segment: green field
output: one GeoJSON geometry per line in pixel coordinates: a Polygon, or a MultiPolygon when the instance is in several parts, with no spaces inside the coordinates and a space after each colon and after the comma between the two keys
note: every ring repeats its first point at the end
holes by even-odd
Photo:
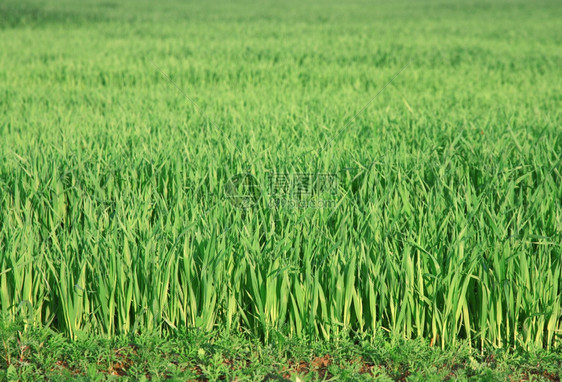
{"type": "MultiPolygon", "coordinates": [[[[562,362],[562,27],[562,2],[553,0],[393,1],[186,1],[0,0],[0,312],[6,333],[19,324],[19,336],[46,330],[71,344],[88,337],[111,341],[150,332],[154,341],[196,331],[214,338],[232,336],[264,347],[293,340],[300,344],[369,343],[376,341],[419,341],[439,352],[462,347],[481,355],[490,351],[544,350],[562,362]],[[329,174],[332,188],[300,194],[293,186],[305,175],[314,179],[329,174]],[[294,204],[274,205],[280,192],[294,204]],[[281,182],[292,180],[288,191],[281,182]]],[[[3,336],[5,355],[12,342],[13,331],[3,336]]],[[[4,355],[3,369],[15,365],[4,355]]],[[[389,373],[391,380],[408,376],[389,373]]]]}

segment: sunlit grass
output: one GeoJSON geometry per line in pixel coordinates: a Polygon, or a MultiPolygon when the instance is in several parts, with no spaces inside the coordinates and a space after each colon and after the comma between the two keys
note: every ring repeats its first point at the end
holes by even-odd
{"type": "Polygon", "coordinates": [[[368,336],[379,329],[403,338],[427,338],[442,347],[466,338],[476,346],[560,346],[562,335],[562,188],[561,71],[559,3],[547,2],[538,6],[512,2],[444,4],[327,4],[307,3],[253,5],[168,3],[162,5],[128,2],[111,6],[87,2],[85,8],[71,1],[65,6],[54,4],[3,5],[6,21],[0,31],[0,302],[2,314],[10,318],[25,317],[30,325],[48,325],[73,337],[83,331],[107,336],[141,330],[169,331],[183,327],[249,332],[267,342],[284,335],[325,340],[343,335],[368,336]],[[338,173],[337,207],[327,209],[270,209],[267,198],[268,173],[338,173]],[[234,175],[253,173],[265,196],[252,209],[240,209],[225,197],[225,186],[234,175]],[[408,62],[409,67],[338,136],[339,130],[408,62]],[[155,63],[201,108],[201,113],[154,68],[155,63]]]}

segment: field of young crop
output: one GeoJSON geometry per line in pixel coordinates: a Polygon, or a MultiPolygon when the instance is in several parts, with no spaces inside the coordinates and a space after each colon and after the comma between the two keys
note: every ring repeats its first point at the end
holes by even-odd
{"type": "Polygon", "coordinates": [[[184,1],[4,0],[0,2],[0,314],[5,325],[23,320],[25,331],[43,327],[75,340],[89,335],[107,339],[148,331],[165,337],[184,330],[251,337],[266,345],[286,339],[302,341],[369,340],[377,334],[400,340],[422,340],[441,349],[467,344],[475,349],[560,349],[562,344],[562,38],[562,3],[556,0],[382,1],[184,1]]]}

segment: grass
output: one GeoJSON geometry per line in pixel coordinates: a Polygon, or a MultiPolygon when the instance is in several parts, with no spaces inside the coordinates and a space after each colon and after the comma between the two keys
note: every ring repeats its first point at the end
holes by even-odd
{"type": "Polygon", "coordinates": [[[515,0],[449,2],[426,0],[419,2],[260,2],[122,2],[6,0],[0,6],[0,304],[7,322],[25,318],[28,328],[47,327],[75,339],[88,334],[108,339],[146,331],[166,336],[186,328],[215,333],[245,333],[266,344],[288,338],[310,341],[364,338],[381,331],[396,339],[423,339],[443,349],[467,343],[483,354],[490,349],[559,349],[562,338],[562,189],[561,70],[560,2],[543,0],[531,4],[515,0]],[[268,176],[279,173],[337,173],[336,205],[329,208],[269,208],[268,176]],[[228,199],[229,180],[248,172],[259,184],[257,204],[244,210],[228,199]]]}
{"type": "Polygon", "coordinates": [[[47,329],[35,329],[25,332],[21,323],[2,328],[4,347],[1,352],[3,358],[9,360],[9,367],[0,372],[0,378],[14,380],[106,380],[127,379],[139,381],[148,380],[214,381],[221,380],[253,381],[260,380],[276,381],[281,380],[303,381],[322,380],[377,380],[381,381],[502,380],[559,381],[559,371],[562,367],[562,354],[537,349],[531,352],[494,350],[481,354],[464,342],[453,349],[442,350],[428,345],[428,341],[391,339],[380,334],[355,342],[344,339],[333,341],[313,341],[306,343],[299,340],[288,340],[266,344],[261,341],[236,335],[220,336],[208,334],[198,330],[180,330],[169,336],[147,333],[103,339],[99,337],[85,336],[72,341],[65,336],[47,329]]]}

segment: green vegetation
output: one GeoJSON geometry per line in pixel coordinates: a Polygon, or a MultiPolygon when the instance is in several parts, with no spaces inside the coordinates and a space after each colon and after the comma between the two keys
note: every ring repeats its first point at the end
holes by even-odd
{"type": "Polygon", "coordinates": [[[298,340],[288,340],[267,344],[240,336],[214,336],[198,330],[178,330],[172,337],[153,334],[117,336],[112,339],[81,337],[74,341],[47,329],[24,331],[21,325],[3,329],[4,347],[1,352],[3,358],[9,361],[9,367],[0,371],[0,379],[83,380],[114,380],[121,377],[136,381],[149,380],[208,381],[225,380],[229,381],[290,380],[294,381],[331,380],[432,381],[455,380],[504,380],[557,381],[562,367],[562,353],[537,349],[531,352],[495,350],[482,354],[464,343],[452,349],[429,347],[427,341],[417,340],[389,339],[379,335],[354,342],[344,339],[336,341],[312,341],[308,344],[298,340]]]}
{"type": "Polygon", "coordinates": [[[23,318],[28,331],[51,329],[75,340],[91,335],[107,341],[136,333],[157,333],[164,338],[189,329],[222,336],[250,336],[266,346],[281,341],[375,341],[374,333],[385,333],[394,341],[421,339],[444,350],[469,344],[480,354],[496,349],[560,349],[562,342],[562,34],[562,3],[554,0],[442,1],[325,1],[195,2],[3,0],[0,4],[0,306],[7,323],[23,318]],[[336,205],[329,208],[270,208],[269,176],[278,173],[337,173],[336,205]],[[229,179],[250,172],[259,186],[257,205],[243,209],[229,197],[229,179]],[[377,94],[398,73],[393,82],[377,94]]]}

